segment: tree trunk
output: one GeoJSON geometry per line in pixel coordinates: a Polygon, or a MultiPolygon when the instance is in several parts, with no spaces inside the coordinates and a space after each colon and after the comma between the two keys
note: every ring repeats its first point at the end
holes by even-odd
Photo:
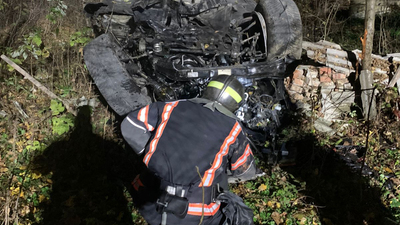
{"type": "Polygon", "coordinates": [[[376,109],[375,94],[373,90],[373,72],[371,71],[372,57],[373,39],[374,35],[375,15],[376,0],[366,0],[365,27],[365,33],[363,41],[363,49],[362,70],[360,76],[360,80],[362,92],[361,96],[363,107],[363,113],[366,120],[374,119],[376,116],[376,109]]]}
{"type": "Polygon", "coordinates": [[[374,30],[375,20],[375,14],[376,0],[366,0],[366,12],[365,23],[366,37],[363,38],[367,39],[363,41],[365,41],[365,48],[364,57],[362,63],[362,69],[365,70],[371,70],[372,56],[371,57],[373,45],[374,30]]]}

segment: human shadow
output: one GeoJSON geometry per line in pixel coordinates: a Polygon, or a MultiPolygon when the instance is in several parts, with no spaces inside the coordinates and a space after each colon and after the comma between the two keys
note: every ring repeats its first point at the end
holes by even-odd
{"type": "Polygon", "coordinates": [[[138,160],[133,153],[123,148],[121,144],[113,141],[106,140],[92,132],[91,117],[91,112],[89,106],[81,107],[75,120],[75,126],[73,131],[63,140],[52,143],[43,153],[34,159],[33,169],[45,175],[52,173],[52,190],[50,194],[50,200],[39,205],[39,208],[43,210],[41,224],[56,224],[61,225],[90,224],[102,225],[117,224],[133,224],[132,214],[128,207],[128,202],[124,192],[124,184],[134,179],[140,168],[136,162],[138,160]]]}
{"type": "Polygon", "coordinates": [[[360,170],[349,167],[341,157],[331,149],[324,149],[318,146],[317,140],[312,134],[302,140],[295,143],[298,152],[295,166],[282,168],[294,175],[298,181],[306,181],[306,189],[300,192],[306,196],[307,202],[317,206],[317,210],[322,224],[335,225],[337,224],[346,225],[364,224],[375,225],[385,224],[390,225],[395,224],[393,218],[390,212],[382,203],[380,199],[382,192],[380,188],[371,186],[367,177],[361,175],[360,170]]]}

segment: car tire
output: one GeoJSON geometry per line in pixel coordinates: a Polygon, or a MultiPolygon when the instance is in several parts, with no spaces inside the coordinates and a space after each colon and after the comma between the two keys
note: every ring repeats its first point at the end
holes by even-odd
{"type": "Polygon", "coordinates": [[[299,11],[295,3],[291,0],[260,0],[255,10],[263,15],[266,24],[267,42],[267,61],[271,61],[288,56],[297,59],[301,58],[302,46],[302,24],[299,11]]]}

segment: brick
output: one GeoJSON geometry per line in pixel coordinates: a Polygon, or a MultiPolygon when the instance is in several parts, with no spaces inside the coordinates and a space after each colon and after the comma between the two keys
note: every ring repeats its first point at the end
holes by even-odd
{"type": "Polygon", "coordinates": [[[348,83],[350,82],[346,79],[338,79],[340,80],[336,80],[335,83],[337,88],[342,89],[352,89],[351,83],[348,83]]]}
{"type": "Polygon", "coordinates": [[[304,76],[304,71],[302,70],[296,69],[293,73],[293,79],[302,79],[306,78],[304,76]]]}
{"type": "Polygon", "coordinates": [[[330,91],[333,91],[334,88],[335,90],[336,86],[333,82],[323,82],[320,84],[321,88],[322,89],[326,89],[330,91]]]}
{"type": "Polygon", "coordinates": [[[344,89],[349,90],[353,90],[353,88],[351,84],[352,83],[345,83],[343,86],[344,89]]]}
{"type": "Polygon", "coordinates": [[[293,82],[293,84],[295,84],[299,86],[303,86],[304,85],[304,81],[300,79],[294,79],[293,82]]]}
{"type": "Polygon", "coordinates": [[[347,78],[346,74],[342,73],[333,73],[332,75],[332,79],[335,80],[342,79],[346,79],[347,78]]]}
{"type": "Polygon", "coordinates": [[[327,75],[323,75],[321,76],[320,77],[320,82],[325,83],[332,82],[331,78],[327,75]]]}
{"type": "Polygon", "coordinates": [[[302,93],[303,92],[303,88],[299,86],[292,84],[290,88],[291,91],[294,91],[298,93],[302,93]]]}
{"type": "Polygon", "coordinates": [[[342,103],[353,103],[355,98],[355,93],[351,91],[346,91],[344,92],[337,92],[331,93],[331,101],[335,103],[341,104],[342,103]]]}
{"type": "Polygon", "coordinates": [[[335,80],[335,83],[342,85],[347,84],[345,83],[349,83],[348,79],[339,79],[335,80]]]}
{"type": "Polygon", "coordinates": [[[312,80],[313,79],[309,77],[305,77],[305,80],[304,81],[307,86],[311,86],[312,80]]]}
{"type": "Polygon", "coordinates": [[[308,71],[307,76],[306,74],[307,77],[316,78],[318,77],[318,72],[317,68],[313,67],[315,68],[309,68],[308,71]]]}
{"type": "Polygon", "coordinates": [[[300,94],[297,94],[297,93],[293,95],[293,98],[296,100],[303,100],[304,96],[300,94]]]}
{"type": "Polygon", "coordinates": [[[312,95],[312,93],[310,92],[306,92],[304,95],[304,97],[310,99],[312,95]]]}
{"type": "Polygon", "coordinates": [[[314,78],[313,80],[312,78],[311,85],[314,87],[318,87],[319,86],[321,82],[320,83],[319,79],[314,78]]]}
{"type": "Polygon", "coordinates": [[[322,75],[324,74],[331,75],[332,71],[332,69],[328,67],[322,67],[320,68],[319,69],[319,74],[322,75]]]}

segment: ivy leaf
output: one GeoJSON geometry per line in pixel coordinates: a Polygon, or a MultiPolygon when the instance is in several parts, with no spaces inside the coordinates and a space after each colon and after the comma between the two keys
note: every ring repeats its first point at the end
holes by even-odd
{"type": "Polygon", "coordinates": [[[64,115],[64,116],[57,118],[58,117],[53,117],[52,120],[53,129],[53,133],[60,135],[61,135],[69,131],[71,127],[73,127],[74,124],[72,119],[64,115]]]}
{"type": "Polygon", "coordinates": [[[52,114],[53,116],[58,115],[64,111],[65,109],[62,104],[62,103],[55,100],[51,100],[50,108],[52,112],[52,114]]]}
{"type": "Polygon", "coordinates": [[[11,55],[12,59],[13,58],[19,57],[21,53],[18,51],[14,51],[11,55]]]}
{"type": "Polygon", "coordinates": [[[36,34],[37,35],[33,36],[32,41],[36,46],[40,46],[42,43],[41,37],[40,36],[36,34]]]}

